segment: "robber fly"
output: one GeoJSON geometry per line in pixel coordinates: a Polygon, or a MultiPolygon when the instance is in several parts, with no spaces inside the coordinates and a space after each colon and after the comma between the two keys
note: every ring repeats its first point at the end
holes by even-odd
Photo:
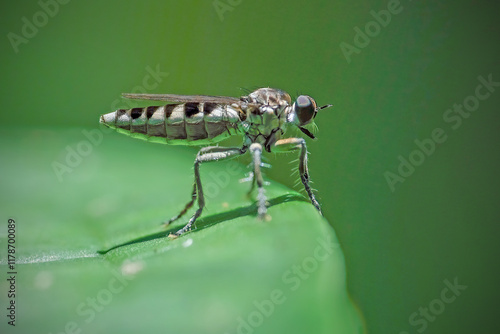
{"type": "Polygon", "coordinates": [[[197,202],[199,207],[184,227],[176,232],[173,236],[179,236],[190,229],[203,210],[205,203],[199,168],[201,163],[233,158],[248,152],[252,155],[251,192],[256,184],[258,189],[257,200],[257,216],[262,219],[267,218],[266,198],[263,187],[264,183],[261,171],[262,163],[261,157],[264,150],[268,152],[285,152],[295,150],[299,151],[299,172],[301,181],[314,207],[322,214],[320,206],[309,184],[306,141],[302,138],[282,138],[288,125],[294,125],[306,135],[314,140],[314,135],[304,127],[312,123],[318,111],[332,105],[317,107],[315,100],[308,95],[300,95],[293,103],[289,94],[279,89],[261,88],[247,95],[239,98],[218,96],[161,94],[123,94],[124,98],[174,102],[161,106],[151,106],[143,108],[121,109],[101,116],[99,122],[120,132],[151,141],[185,145],[207,145],[216,143],[234,134],[242,134],[244,138],[242,147],[230,147],[210,146],[204,147],[198,152],[194,164],[194,184],[190,200],[179,214],[167,221],[167,225],[180,218],[197,202]]]}

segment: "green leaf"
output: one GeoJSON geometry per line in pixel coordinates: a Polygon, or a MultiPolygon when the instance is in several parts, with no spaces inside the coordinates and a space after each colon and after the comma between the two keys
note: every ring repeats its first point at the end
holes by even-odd
{"type": "MultiPolygon", "coordinates": [[[[0,326],[2,332],[75,333],[110,333],[362,333],[362,322],[346,292],[344,259],[333,229],[317,212],[304,196],[272,181],[265,189],[269,198],[271,221],[257,220],[255,203],[245,195],[251,185],[239,182],[249,170],[238,162],[207,163],[200,168],[207,197],[207,206],[193,231],[173,240],[166,237],[168,233],[181,227],[193,211],[165,230],[159,223],[177,214],[189,199],[193,178],[191,168],[196,151],[190,148],[155,145],[98,129],[79,131],[13,129],[3,131],[1,153],[4,160],[1,176],[3,222],[12,217],[16,222],[16,327],[9,326],[4,319],[0,326]]],[[[2,269],[7,273],[6,234],[2,234],[2,269]]],[[[9,288],[8,281],[3,280],[1,290],[4,295],[9,288]]],[[[3,299],[4,312],[8,302],[3,299]]]]}

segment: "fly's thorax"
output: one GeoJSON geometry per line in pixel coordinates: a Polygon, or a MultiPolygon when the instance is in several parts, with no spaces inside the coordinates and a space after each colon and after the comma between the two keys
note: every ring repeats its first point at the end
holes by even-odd
{"type": "Polygon", "coordinates": [[[258,108],[255,108],[247,111],[247,117],[245,122],[243,122],[243,132],[245,132],[245,140],[246,144],[257,143],[262,144],[268,152],[270,151],[270,147],[279,139],[284,132],[285,125],[286,125],[285,108],[278,106],[263,105],[258,108]]]}
{"type": "Polygon", "coordinates": [[[278,89],[268,88],[260,88],[251,93],[247,96],[242,97],[242,100],[252,103],[271,106],[277,106],[282,108],[291,105],[291,98],[289,94],[284,91],[278,89]]]}
{"type": "Polygon", "coordinates": [[[260,143],[268,150],[280,137],[284,132],[284,128],[287,120],[286,111],[291,103],[291,99],[288,93],[277,89],[265,88],[261,88],[246,96],[242,97],[242,101],[249,103],[249,107],[246,111],[247,116],[243,126],[246,138],[246,143],[260,143]]]}
{"type": "Polygon", "coordinates": [[[247,122],[260,130],[262,134],[267,133],[273,129],[280,128],[286,120],[285,111],[291,103],[291,99],[288,93],[278,89],[264,88],[260,88],[248,95],[249,96],[242,97],[242,100],[258,107],[251,107],[247,109],[247,122]]]}
{"type": "Polygon", "coordinates": [[[253,109],[247,112],[247,120],[252,126],[260,129],[262,133],[267,132],[266,129],[271,130],[275,128],[280,128],[286,120],[286,117],[284,117],[283,109],[275,106],[264,105],[258,108],[253,109]]]}

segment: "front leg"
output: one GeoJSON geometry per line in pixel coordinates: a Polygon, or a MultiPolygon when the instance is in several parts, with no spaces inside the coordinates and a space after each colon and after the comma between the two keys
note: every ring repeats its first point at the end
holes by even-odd
{"type": "Polygon", "coordinates": [[[306,145],[305,139],[301,138],[285,138],[277,141],[272,148],[272,152],[286,152],[293,151],[299,149],[299,172],[302,183],[313,205],[319,212],[322,216],[322,212],[319,204],[314,195],[312,189],[309,184],[310,180],[308,171],[307,160],[307,155],[308,153],[306,145]]]}
{"type": "Polygon", "coordinates": [[[249,149],[252,156],[253,174],[252,187],[250,191],[252,191],[255,183],[257,184],[258,190],[257,198],[258,218],[264,220],[270,219],[267,213],[265,190],[263,189],[264,182],[261,170],[262,162],[262,145],[257,143],[251,144],[249,149]]]}
{"type": "MultiPolygon", "coordinates": [[[[184,227],[171,236],[177,237],[191,229],[191,227],[196,220],[201,214],[205,205],[205,202],[199,169],[201,163],[221,160],[234,157],[245,153],[246,149],[244,148],[227,148],[214,146],[201,149],[197,155],[194,165],[194,173],[195,179],[193,193],[192,192],[193,199],[186,207],[186,211],[193,203],[196,197],[198,201],[198,208],[184,227]]],[[[181,212],[182,215],[185,212],[181,212]]]]}

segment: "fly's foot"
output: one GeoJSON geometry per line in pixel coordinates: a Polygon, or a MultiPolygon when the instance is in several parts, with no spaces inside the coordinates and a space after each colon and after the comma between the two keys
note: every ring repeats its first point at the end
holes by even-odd
{"type": "Polygon", "coordinates": [[[262,214],[264,215],[258,215],[258,219],[264,222],[268,222],[272,220],[272,219],[271,215],[270,215],[266,213],[262,214]]]}
{"type": "Polygon", "coordinates": [[[170,225],[174,220],[170,219],[170,220],[162,222],[161,225],[164,227],[166,227],[170,225]]]}
{"type": "Polygon", "coordinates": [[[265,195],[265,191],[263,187],[258,189],[257,202],[257,208],[258,218],[264,221],[268,221],[272,218],[267,213],[267,205],[269,204],[265,195]]]}
{"type": "Polygon", "coordinates": [[[168,226],[172,223],[176,221],[184,215],[185,211],[184,209],[181,213],[173,217],[166,221],[162,222],[162,224],[164,227],[168,226]]]}

